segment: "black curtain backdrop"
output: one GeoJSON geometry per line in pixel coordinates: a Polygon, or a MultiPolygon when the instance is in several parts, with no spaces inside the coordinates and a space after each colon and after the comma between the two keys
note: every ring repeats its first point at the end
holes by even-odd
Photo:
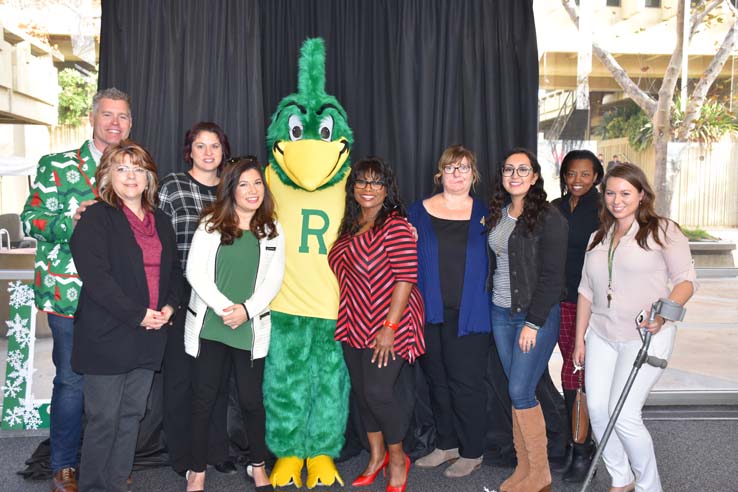
{"type": "Polygon", "coordinates": [[[299,50],[305,38],[319,36],[326,40],[327,91],[337,97],[346,108],[355,137],[352,160],[374,153],[394,165],[403,197],[409,203],[432,192],[435,165],[444,147],[460,142],[476,152],[485,183],[495,177],[502,154],[514,146],[536,147],[538,68],[532,0],[217,0],[102,0],[99,88],[115,86],[132,95],[133,137],[149,148],[158,163],[160,174],[187,169],[180,153],[185,131],[196,121],[211,120],[221,124],[228,135],[234,155],[253,153],[266,160],[265,131],[272,113],[283,96],[295,92],[299,50]]]}

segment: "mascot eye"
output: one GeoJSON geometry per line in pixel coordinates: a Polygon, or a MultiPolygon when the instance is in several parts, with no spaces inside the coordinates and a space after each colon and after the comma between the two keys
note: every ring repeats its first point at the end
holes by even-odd
{"type": "Polygon", "coordinates": [[[329,115],[324,117],[321,121],[320,126],[320,131],[319,131],[321,139],[325,141],[330,141],[332,135],[333,125],[333,118],[329,115]]]}
{"type": "Polygon", "coordinates": [[[291,115],[288,120],[290,139],[292,141],[301,140],[303,136],[303,124],[298,115],[291,115]]]}

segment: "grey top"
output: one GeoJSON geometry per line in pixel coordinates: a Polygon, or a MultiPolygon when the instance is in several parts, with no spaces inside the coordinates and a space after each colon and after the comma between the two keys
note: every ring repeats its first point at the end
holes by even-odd
{"type": "Polygon", "coordinates": [[[504,207],[500,220],[494,228],[489,232],[488,239],[488,244],[494,255],[496,255],[496,267],[493,276],[493,289],[492,300],[494,304],[500,307],[507,308],[511,307],[511,296],[509,266],[508,247],[509,238],[513,231],[517,223],[517,219],[509,216],[509,207],[504,207]]]}

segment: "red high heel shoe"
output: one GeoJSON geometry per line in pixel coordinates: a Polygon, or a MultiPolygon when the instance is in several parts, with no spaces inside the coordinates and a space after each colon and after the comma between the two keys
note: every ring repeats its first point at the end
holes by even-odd
{"type": "Polygon", "coordinates": [[[389,463],[389,453],[386,451],[384,459],[382,463],[378,469],[374,473],[367,475],[360,474],[352,483],[352,486],[357,487],[367,486],[372,484],[375,480],[380,471],[384,471],[386,476],[386,468],[389,463]]]}
{"type": "Polygon", "coordinates": [[[387,484],[386,488],[386,492],[406,492],[407,480],[409,473],[411,462],[409,456],[405,454],[405,481],[402,485],[398,487],[387,484]]]}

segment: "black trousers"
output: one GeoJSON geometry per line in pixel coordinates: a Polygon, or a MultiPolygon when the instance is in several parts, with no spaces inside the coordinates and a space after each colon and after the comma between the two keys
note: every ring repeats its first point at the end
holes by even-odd
{"type": "Polygon", "coordinates": [[[431,405],[437,433],[436,447],[445,450],[459,447],[460,456],[471,459],[481,457],[485,449],[487,393],[484,389],[486,365],[490,337],[489,333],[472,334],[462,337],[458,337],[458,310],[448,310],[444,311],[444,324],[428,324],[425,329],[426,353],[419,361],[428,381],[431,405]]]}
{"type": "Polygon", "coordinates": [[[207,446],[210,432],[209,425],[217,397],[222,387],[229,382],[223,367],[232,362],[234,369],[240,407],[245,419],[245,427],[250,447],[250,462],[257,463],[265,461],[267,457],[267,450],[265,442],[265,414],[262,389],[265,358],[252,360],[250,351],[237,349],[218,342],[200,339],[200,353],[194,364],[192,410],[192,470],[196,472],[204,471],[207,465],[207,446]]]}
{"type": "MultiPolygon", "coordinates": [[[[184,326],[189,298],[189,286],[187,286],[186,300],[177,312],[172,326],[168,328],[168,336],[163,363],[163,424],[171,466],[175,471],[182,472],[192,468],[191,435],[192,380],[195,359],[184,352],[184,326]]],[[[210,431],[206,448],[208,464],[216,464],[227,460],[229,455],[229,447],[227,431],[227,421],[228,389],[226,374],[226,383],[219,389],[208,426],[210,431]]],[[[224,372],[230,374],[231,365],[224,367],[224,372]]]]}
{"type": "Polygon", "coordinates": [[[404,359],[398,356],[385,367],[379,368],[376,363],[371,363],[372,349],[355,349],[342,342],[344,359],[350,376],[352,386],[351,390],[358,403],[361,419],[366,432],[382,432],[386,444],[396,444],[402,442],[408,429],[415,400],[407,401],[399,396],[402,392],[398,391],[397,384],[403,377],[410,367],[404,359]]]}

